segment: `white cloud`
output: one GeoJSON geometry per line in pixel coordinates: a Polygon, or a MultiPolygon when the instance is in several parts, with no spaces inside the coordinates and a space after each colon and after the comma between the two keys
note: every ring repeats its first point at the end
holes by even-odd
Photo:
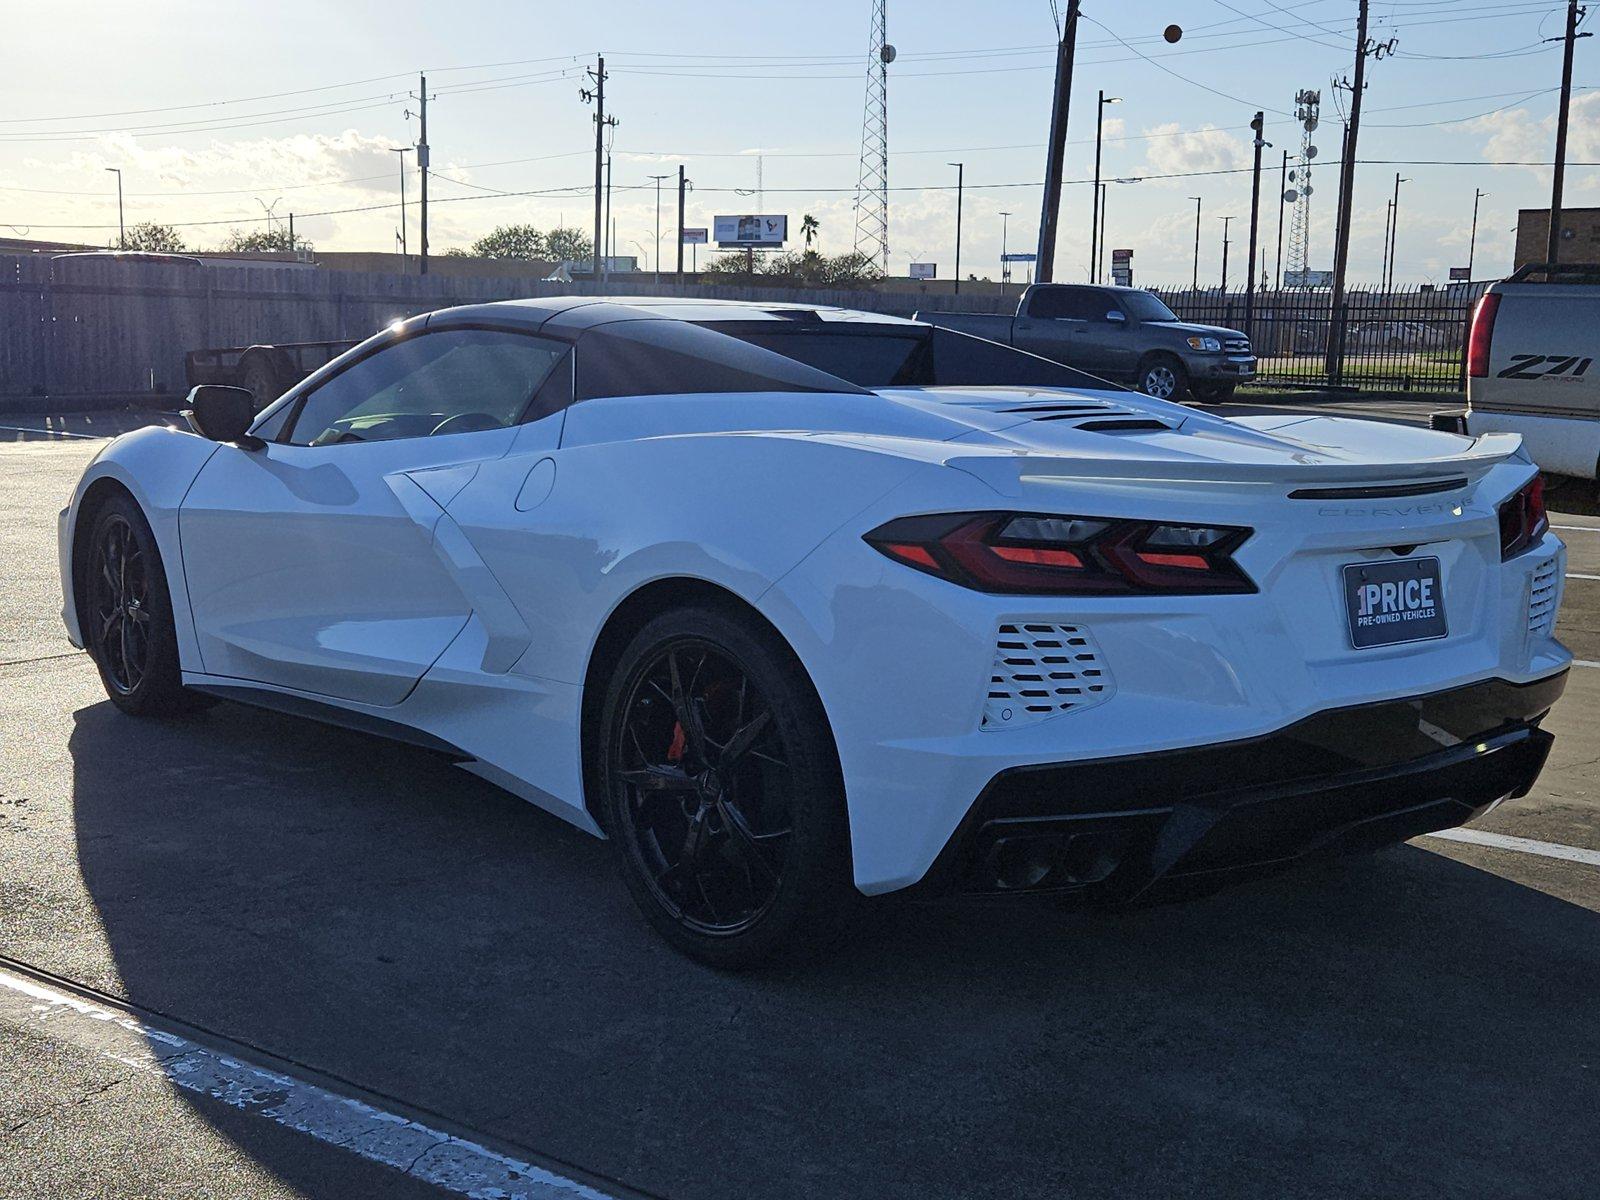
{"type": "MultiPolygon", "coordinates": [[[[1148,128],[1144,133],[1151,135],[1143,172],[1153,175],[1180,174],[1194,172],[1231,170],[1248,167],[1252,160],[1245,140],[1213,126],[1205,126],[1197,130],[1184,131],[1177,121],[1148,128]]],[[[1185,181],[1178,179],[1162,181],[1171,186],[1186,186],[1185,181]]]]}

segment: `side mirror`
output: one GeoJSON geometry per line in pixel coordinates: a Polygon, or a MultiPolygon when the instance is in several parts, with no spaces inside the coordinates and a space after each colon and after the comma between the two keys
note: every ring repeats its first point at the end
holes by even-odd
{"type": "Polygon", "coordinates": [[[213,441],[238,444],[247,449],[261,449],[266,443],[247,432],[257,416],[254,394],[248,389],[223,385],[206,384],[193,387],[187,399],[187,407],[182,414],[193,431],[213,441]]]}
{"type": "Polygon", "coordinates": [[[1114,309],[1109,311],[1104,315],[1107,322],[1120,323],[1125,323],[1127,319],[1125,314],[1121,310],[1114,309]]]}

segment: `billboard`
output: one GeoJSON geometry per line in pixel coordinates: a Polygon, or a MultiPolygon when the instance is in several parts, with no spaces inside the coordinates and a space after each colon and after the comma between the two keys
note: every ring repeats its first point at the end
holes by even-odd
{"type": "Polygon", "coordinates": [[[1330,288],[1333,282],[1333,271],[1307,269],[1306,271],[1286,270],[1283,274],[1282,285],[1286,288],[1330,288]]]}
{"type": "Polygon", "coordinates": [[[1036,253],[1030,252],[1025,253],[1020,252],[1002,254],[1001,261],[1008,263],[1030,263],[1035,262],[1037,257],[1036,253]]]}
{"type": "Polygon", "coordinates": [[[933,279],[937,277],[937,264],[929,262],[911,262],[909,266],[909,277],[913,279],[933,279]]]}
{"type": "Polygon", "coordinates": [[[744,248],[781,247],[787,239],[787,215],[720,215],[714,217],[713,236],[718,245],[725,248],[744,248]]]}
{"type": "Polygon", "coordinates": [[[1470,281],[1471,277],[1471,268],[1467,267],[1451,267],[1449,270],[1449,280],[1453,282],[1460,281],[1470,281]]]}
{"type": "Polygon", "coordinates": [[[708,244],[708,230],[704,227],[690,228],[686,227],[681,230],[683,244],[708,244]]]}

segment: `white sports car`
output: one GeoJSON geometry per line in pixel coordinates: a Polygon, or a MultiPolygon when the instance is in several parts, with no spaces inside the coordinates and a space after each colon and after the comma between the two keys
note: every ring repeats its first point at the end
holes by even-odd
{"type": "Polygon", "coordinates": [[[1547,526],[1539,478],[1514,435],[1477,437],[1301,414],[1226,419],[1130,394],[1010,348],[912,322],[812,306],[569,298],[459,307],[398,323],[318,371],[258,415],[239,389],[196,388],[189,432],[153,427],[116,439],[89,466],[59,524],[65,623],[125,712],[164,714],[218,695],[419,743],[616,845],[625,880],[652,924],[681,949],[721,966],[743,965],[830,933],[864,893],[1053,891],[1125,901],[1178,894],[1310,856],[1374,847],[1464,822],[1533,785],[1553,739],[1538,726],[1563,689],[1570,655],[1552,635],[1566,552],[1547,526]]]}

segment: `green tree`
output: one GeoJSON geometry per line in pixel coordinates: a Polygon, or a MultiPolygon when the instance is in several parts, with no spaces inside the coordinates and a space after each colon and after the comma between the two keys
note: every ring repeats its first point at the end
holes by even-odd
{"type": "Polygon", "coordinates": [[[550,257],[546,236],[533,226],[528,224],[498,226],[490,233],[476,240],[471,247],[471,252],[474,256],[497,259],[545,259],[550,257]]]}
{"type": "Polygon", "coordinates": [[[812,250],[813,243],[819,233],[820,226],[817,218],[810,214],[804,214],[801,224],[801,231],[806,251],[812,250]]]}
{"type": "MultiPolygon", "coordinates": [[[[126,230],[125,249],[132,251],[183,253],[187,248],[181,236],[174,226],[145,221],[136,224],[126,230]]],[[[110,243],[110,249],[118,248],[117,240],[110,243]]]]}
{"type": "Polygon", "coordinates": [[[280,252],[311,251],[313,247],[309,240],[298,234],[291,238],[286,224],[247,231],[236,229],[231,230],[220,247],[222,251],[232,253],[280,252]]]}
{"type": "Polygon", "coordinates": [[[545,237],[547,256],[554,260],[576,262],[586,262],[590,260],[594,252],[592,240],[579,229],[567,228],[558,228],[550,231],[545,237]]]}

